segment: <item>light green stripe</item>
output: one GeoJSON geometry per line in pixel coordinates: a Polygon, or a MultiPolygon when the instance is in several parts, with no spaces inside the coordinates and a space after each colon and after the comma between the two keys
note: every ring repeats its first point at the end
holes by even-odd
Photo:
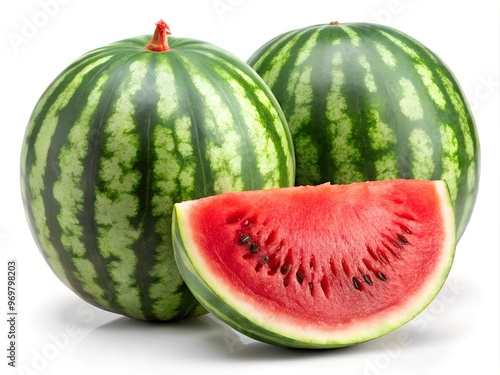
{"type": "MultiPolygon", "coordinates": [[[[50,240],[50,233],[45,219],[46,215],[43,199],[44,183],[43,179],[45,173],[48,153],[51,143],[53,134],[55,133],[58,123],[60,110],[66,106],[85,78],[88,72],[107,61],[110,57],[105,57],[94,62],[88,65],[78,73],[56,99],[47,112],[44,117],[40,132],[37,135],[34,145],[35,161],[33,164],[29,177],[29,184],[31,195],[32,215],[37,232],[37,236],[46,258],[57,276],[71,289],[71,284],[66,277],[65,272],[58,255],[50,240]]],[[[42,109],[41,105],[37,107],[36,112],[42,109]]],[[[47,99],[42,99],[42,103],[46,100],[47,99]]],[[[50,95],[50,91],[45,95],[50,95]]],[[[63,78],[59,79],[62,83],[63,78]]]]}
{"type": "Polygon", "coordinates": [[[58,221],[61,228],[61,240],[65,248],[71,254],[76,271],[75,276],[81,282],[83,289],[93,297],[102,307],[109,307],[109,302],[103,297],[105,293],[96,281],[98,275],[91,261],[85,258],[86,254],[83,237],[83,230],[78,218],[84,207],[84,198],[81,184],[84,167],[83,163],[89,147],[88,136],[90,125],[102,94],[102,87],[108,77],[103,75],[90,93],[80,115],[71,128],[68,139],[68,143],[63,147],[59,156],[59,162],[62,173],[59,180],[54,183],[54,198],[59,202],[61,207],[58,216],[58,221]]]}
{"type": "Polygon", "coordinates": [[[316,143],[310,135],[306,133],[294,137],[294,142],[296,150],[297,160],[296,170],[297,176],[297,184],[301,185],[305,184],[309,184],[313,181],[321,182],[321,172],[319,166],[319,158],[318,147],[316,143]],[[305,177],[305,182],[300,178],[305,177]]]}
{"type": "MultiPolygon", "coordinates": [[[[247,142],[251,142],[256,158],[258,172],[262,177],[266,184],[261,188],[266,189],[279,186],[280,180],[280,159],[278,147],[288,151],[288,146],[284,147],[282,143],[276,145],[270,135],[267,129],[278,132],[282,141],[288,139],[284,133],[284,125],[275,107],[273,106],[269,97],[263,95],[262,89],[253,84],[254,92],[262,93],[259,97],[259,103],[257,104],[247,96],[246,91],[250,83],[248,81],[244,83],[245,87],[240,83],[240,79],[234,79],[225,71],[218,72],[223,79],[227,80],[238,106],[244,110],[239,114],[243,119],[243,124],[248,134],[247,142]],[[269,121],[264,124],[259,110],[259,106],[264,107],[269,115],[264,121],[269,121]]],[[[241,144],[240,136],[233,130],[234,134],[226,141],[226,145],[241,144]]],[[[242,168],[239,165],[234,171],[235,173],[242,168]]]]}
{"type": "Polygon", "coordinates": [[[375,43],[375,47],[381,59],[389,68],[393,69],[396,65],[396,59],[395,59],[393,54],[392,53],[384,44],[380,43],[375,43]]]}
{"type": "MultiPolygon", "coordinates": [[[[423,46],[415,40],[413,42],[417,44],[419,48],[419,51],[411,47],[402,40],[395,37],[386,32],[382,31],[380,32],[398,46],[401,50],[415,61],[415,68],[425,86],[426,86],[430,96],[434,102],[439,108],[444,109],[446,105],[446,101],[442,92],[434,81],[433,75],[429,68],[423,64],[418,62],[423,60],[422,52],[425,53],[425,57],[430,58],[434,63],[439,64],[439,63],[433,55],[428,52],[427,48],[423,46]]],[[[382,53],[385,57],[389,51],[382,53]]],[[[382,46],[377,46],[378,50],[382,46]]],[[[383,58],[384,62],[387,61],[383,58]]],[[[403,35],[405,34],[399,33],[403,35]]]]}
{"type": "Polygon", "coordinates": [[[292,104],[293,110],[292,114],[288,118],[288,124],[295,144],[296,160],[296,168],[298,176],[309,176],[309,180],[314,181],[320,181],[321,177],[319,156],[316,144],[309,131],[301,132],[305,126],[310,126],[309,121],[311,114],[312,105],[314,98],[311,83],[312,66],[307,66],[302,69],[295,70],[289,83],[294,83],[293,91],[290,94],[294,100],[292,104]]]}
{"type": "Polygon", "coordinates": [[[365,69],[364,79],[364,83],[367,89],[370,93],[373,93],[377,91],[377,87],[376,86],[374,77],[372,73],[371,72],[371,67],[368,61],[367,60],[366,56],[362,55],[361,55],[358,60],[358,61],[361,66],[361,67],[365,69]]]}
{"type": "Polygon", "coordinates": [[[463,141],[465,145],[464,149],[466,153],[468,160],[462,162],[462,165],[468,165],[467,174],[467,198],[463,205],[464,214],[461,221],[457,223],[457,233],[462,233],[465,228],[467,218],[473,207],[475,199],[476,179],[476,168],[478,167],[475,162],[475,153],[474,142],[471,134],[473,123],[471,124],[467,115],[468,111],[467,106],[463,101],[457,91],[459,89],[448,77],[441,69],[438,72],[441,79],[451,100],[452,106],[458,115],[458,120],[461,132],[457,137],[463,137],[463,141]]]}
{"type": "Polygon", "coordinates": [[[135,282],[135,273],[138,261],[137,257],[132,247],[142,233],[142,229],[137,229],[130,223],[129,219],[134,218],[139,210],[139,201],[135,191],[140,179],[140,172],[133,170],[139,146],[139,139],[135,132],[134,105],[134,96],[140,88],[147,70],[147,65],[139,60],[130,65],[131,77],[126,88],[118,87],[116,91],[120,94],[114,106],[114,112],[109,119],[106,125],[105,132],[106,141],[99,168],[99,178],[104,185],[103,190],[96,189],[95,220],[98,227],[98,244],[103,257],[117,259],[111,261],[107,267],[115,286],[116,292],[116,300],[131,316],[142,317],[141,301],[138,288],[135,282]]]}
{"type": "Polygon", "coordinates": [[[443,150],[441,164],[442,162],[442,179],[446,181],[450,192],[450,197],[454,205],[457,199],[459,187],[458,184],[459,179],[462,172],[460,167],[461,167],[459,160],[459,153],[458,140],[452,125],[447,124],[443,124],[440,126],[441,142],[443,150]]]}
{"type": "MultiPolygon", "coordinates": [[[[467,170],[467,196],[466,194],[467,199],[464,203],[463,210],[464,213],[470,213],[472,212],[475,200],[476,178],[476,171],[477,165],[473,160],[469,166],[467,170]]],[[[462,215],[462,220],[458,224],[457,229],[457,233],[463,233],[467,224],[466,218],[470,215],[462,215]]]]}
{"type": "Polygon", "coordinates": [[[186,177],[182,179],[177,178],[181,172],[181,167],[176,154],[176,141],[179,142],[180,150],[187,168],[183,168],[184,173],[188,175],[194,174],[194,166],[193,151],[184,145],[191,145],[189,128],[191,125],[188,118],[184,117],[175,120],[175,114],[180,105],[178,96],[173,94],[169,88],[175,87],[175,83],[173,71],[169,64],[157,64],[156,84],[159,97],[157,111],[162,124],[156,124],[153,135],[153,146],[156,153],[152,180],[155,181],[154,192],[152,199],[152,213],[155,218],[155,233],[161,237],[161,242],[155,247],[155,263],[150,272],[151,276],[160,280],[150,286],[149,293],[153,301],[153,315],[160,319],[170,319],[175,316],[182,301],[181,296],[174,293],[184,282],[176,267],[171,242],[171,220],[174,201],[173,197],[179,190],[186,191],[190,194],[193,186],[186,186],[186,177]],[[187,126],[188,135],[183,135],[183,129],[187,126]],[[180,183],[185,185],[180,187],[180,183]]]}
{"type": "MultiPolygon", "coordinates": [[[[409,46],[400,39],[395,37],[386,31],[380,30],[380,33],[386,37],[390,40],[402,50],[405,54],[409,55],[412,59],[419,60],[420,56],[418,52],[409,46]]],[[[397,34],[400,34],[405,38],[404,34],[400,33],[397,34]]]]}
{"type": "Polygon", "coordinates": [[[327,96],[326,105],[326,117],[330,126],[329,132],[331,135],[332,148],[330,156],[334,162],[336,169],[333,174],[333,181],[359,181],[363,180],[364,176],[363,172],[358,170],[358,166],[361,160],[361,155],[354,143],[352,131],[354,126],[350,117],[346,114],[348,107],[346,99],[341,90],[345,82],[343,62],[339,51],[333,57],[333,62],[332,81],[336,83],[331,89],[327,96]]]}
{"type": "MultiPolygon", "coordinates": [[[[292,69],[290,78],[288,79],[286,91],[289,96],[292,97],[299,95],[300,97],[300,90],[307,89],[311,90],[310,85],[310,81],[308,82],[305,81],[304,77],[310,77],[310,65],[307,65],[300,69],[298,67],[302,65],[307,58],[309,58],[316,44],[319,33],[315,31],[311,36],[306,42],[300,49],[297,54],[297,57],[294,62],[294,69],[292,69]],[[303,71],[307,69],[306,73],[303,71]]],[[[338,44],[339,40],[334,41],[338,44]]]]}
{"type": "Polygon", "coordinates": [[[169,127],[161,126],[156,125],[153,136],[157,161],[155,164],[153,174],[158,177],[154,179],[157,185],[156,189],[162,193],[153,197],[153,215],[157,216],[161,216],[175,203],[171,197],[172,194],[179,190],[179,186],[177,177],[180,172],[181,168],[180,164],[176,155],[175,146],[174,135],[172,131],[169,127]]]}
{"type": "Polygon", "coordinates": [[[152,208],[155,219],[155,231],[161,238],[161,242],[155,247],[155,264],[149,274],[154,278],[158,278],[158,282],[151,285],[149,292],[153,302],[153,314],[160,319],[170,319],[178,311],[178,306],[182,303],[181,296],[174,293],[184,281],[177,270],[173,255],[171,240],[171,214],[174,201],[172,197],[179,188],[176,179],[180,171],[180,166],[175,154],[173,133],[167,128],[162,126],[157,126],[153,135],[154,147],[156,151],[156,159],[153,178],[156,182],[155,189],[155,194],[152,199],[152,208]]]}
{"type": "Polygon", "coordinates": [[[361,39],[356,31],[354,31],[354,29],[348,26],[339,25],[339,27],[341,27],[348,36],[352,45],[357,48],[360,44],[361,43],[361,39]]]}
{"type": "Polygon", "coordinates": [[[295,82],[294,89],[291,93],[291,97],[294,99],[293,106],[293,111],[288,120],[291,129],[295,133],[301,130],[311,115],[311,104],[314,98],[311,83],[312,66],[307,66],[300,70],[300,72],[294,72],[295,77],[290,78],[295,82]]]}
{"type": "Polygon", "coordinates": [[[185,115],[174,120],[174,127],[173,125],[175,139],[177,143],[177,151],[183,159],[182,168],[177,175],[178,181],[182,194],[184,200],[192,197],[194,186],[195,188],[195,176],[197,160],[195,158],[195,151],[193,147],[192,134],[193,125],[190,116],[185,115]]]}
{"type": "MultiPolygon", "coordinates": [[[[317,40],[323,28],[317,28],[315,32],[311,34],[296,54],[295,62],[294,63],[297,67],[301,65],[310,57],[312,52],[317,45],[317,40]]],[[[333,42],[336,44],[340,43],[338,39],[333,42]]]]}
{"type": "Polygon", "coordinates": [[[431,179],[433,173],[435,168],[435,164],[433,160],[433,143],[431,139],[423,129],[419,128],[415,128],[410,134],[409,139],[410,147],[413,158],[412,169],[413,177],[416,179],[431,179]]]}
{"type": "Polygon", "coordinates": [[[374,164],[376,172],[376,180],[392,179],[397,177],[399,172],[398,165],[398,159],[395,151],[396,147],[397,139],[394,129],[381,120],[379,112],[374,108],[372,108],[369,113],[370,124],[368,130],[368,135],[370,138],[370,143],[377,156],[374,164]]]}
{"type": "Polygon", "coordinates": [[[446,100],[443,93],[439,88],[435,82],[431,70],[426,66],[422,64],[416,64],[415,68],[417,72],[420,76],[430,95],[434,103],[441,109],[445,109],[446,105],[446,100]]]}
{"type": "MultiPolygon", "coordinates": [[[[216,90],[210,81],[204,76],[200,74],[191,74],[191,79],[198,92],[203,103],[203,115],[205,130],[212,136],[207,136],[205,140],[206,153],[207,161],[215,179],[214,184],[214,192],[219,193],[230,191],[239,191],[244,189],[244,183],[242,177],[242,159],[239,150],[241,143],[240,136],[235,128],[236,119],[232,115],[231,111],[226,102],[221,95],[221,89],[216,90]],[[227,147],[228,143],[232,147],[227,147]]],[[[249,121],[248,118],[252,114],[243,105],[245,121],[249,121]]],[[[186,62],[189,71],[189,62],[186,62]]]]}
{"type": "Polygon", "coordinates": [[[268,62],[268,66],[272,68],[263,73],[262,77],[268,86],[272,88],[275,84],[283,66],[285,66],[291,55],[291,51],[297,44],[297,40],[309,29],[305,29],[300,32],[297,32],[295,36],[286,43],[285,45],[281,46],[277,53],[273,48],[269,48],[259,59],[253,66],[254,69],[258,71],[261,63],[266,60],[270,53],[274,53],[272,60],[268,62]]]}
{"type": "Polygon", "coordinates": [[[423,119],[424,115],[424,111],[421,104],[417,91],[411,81],[405,78],[402,78],[398,81],[402,91],[402,97],[399,102],[399,105],[402,113],[411,121],[415,121],[423,119]]]}
{"type": "Polygon", "coordinates": [[[439,70],[439,75],[444,85],[452,103],[453,109],[457,112],[461,131],[465,144],[465,150],[470,160],[474,160],[474,144],[471,133],[469,120],[467,114],[468,112],[465,104],[456,90],[458,89],[455,84],[451,82],[447,75],[441,70],[439,70]]]}
{"type": "MultiPolygon", "coordinates": [[[[37,122],[36,121],[42,111],[43,111],[48,100],[53,94],[55,90],[60,88],[61,82],[69,77],[65,74],[62,74],[57,80],[50,85],[36,104],[27,127],[25,137],[27,138],[32,137],[34,128],[37,122]]],[[[26,160],[28,149],[27,147],[23,147],[21,159],[22,163],[21,165],[25,170],[26,164],[26,160]]],[[[53,104],[49,110],[56,111],[53,104]]]]}
{"type": "MultiPolygon", "coordinates": [[[[286,161],[287,170],[289,174],[288,179],[290,185],[293,185],[295,174],[295,161],[287,122],[283,113],[279,105],[274,99],[273,93],[267,89],[266,84],[262,83],[262,86],[257,85],[254,79],[260,79],[257,77],[254,78],[246,74],[238,74],[237,81],[242,82],[237,93],[241,90],[241,95],[243,95],[243,85],[251,88],[258,101],[258,106],[255,105],[255,101],[244,96],[253,112],[259,126],[250,125],[247,130],[250,134],[253,148],[257,157],[257,167],[266,184],[263,188],[268,188],[277,187],[279,182],[282,169],[279,165],[283,166],[283,160],[279,161],[278,154],[283,151],[286,161]],[[263,144],[261,142],[263,136],[267,138],[266,128],[277,134],[280,144],[273,144],[270,140],[263,144]],[[258,117],[259,108],[264,109],[272,118],[267,117],[264,121],[267,123],[262,124],[263,119],[258,117]],[[259,159],[261,155],[268,155],[268,158],[259,159]],[[274,165],[276,168],[272,169],[274,165]]],[[[229,75],[226,79],[230,79],[229,75]]]]}
{"type": "Polygon", "coordinates": [[[302,69],[294,71],[289,81],[289,94],[294,100],[293,107],[294,111],[289,117],[289,124],[294,131],[300,130],[300,125],[303,125],[306,120],[310,117],[310,105],[313,100],[313,93],[311,83],[312,66],[307,66],[302,69]]]}

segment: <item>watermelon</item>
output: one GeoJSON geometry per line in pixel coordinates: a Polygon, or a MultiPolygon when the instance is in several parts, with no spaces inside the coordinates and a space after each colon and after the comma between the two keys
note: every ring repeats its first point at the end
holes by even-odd
{"type": "Polygon", "coordinates": [[[326,184],[224,194],[175,204],[173,215],[173,235],[175,259],[189,288],[206,309],[238,331],[260,341],[281,346],[303,348],[330,348],[350,345],[376,338],[396,329],[417,315],[431,302],[445,282],[453,261],[456,242],[456,233],[453,207],[445,181],[399,179],[338,185],[326,184]]]}
{"type": "Polygon", "coordinates": [[[283,33],[263,45],[247,61],[257,71],[272,90],[285,113],[294,143],[297,163],[296,185],[314,185],[326,182],[345,184],[352,182],[401,178],[444,180],[448,185],[455,212],[458,237],[462,236],[472,214],[479,186],[480,162],[480,147],[474,118],[463,92],[452,72],[438,56],[413,38],[395,29],[375,24],[335,22],[331,24],[311,26],[283,33]]]}
{"type": "Polygon", "coordinates": [[[50,84],[34,108],[25,134],[21,159],[21,182],[26,216],[35,240],[49,266],[62,282],[87,302],[114,313],[148,321],[163,321],[197,316],[205,312],[186,287],[176,267],[171,242],[172,207],[175,202],[231,191],[274,188],[293,185],[295,165],[290,134],[283,114],[273,95],[257,74],[243,61],[214,45],[194,39],[167,37],[170,32],[167,24],[162,21],[157,24],[154,36],[141,36],[119,41],[86,53],[71,64],[50,84]]]}

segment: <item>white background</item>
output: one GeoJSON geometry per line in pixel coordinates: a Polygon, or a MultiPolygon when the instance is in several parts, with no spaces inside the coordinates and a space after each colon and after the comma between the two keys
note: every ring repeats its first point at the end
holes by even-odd
{"type": "Polygon", "coordinates": [[[148,0],[121,2],[86,0],[6,0],[0,4],[1,67],[0,72],[0,164],[0,305],[1,323],[0,334],[0,373],[39,374],[163,374],[193,370],[206,373],[231,374],[279,373],[306,374],[318,371],[328,374],[449,374],[458,373],[499,374],[499,138],[499,1],[383,0],[360,1],[344,0],[271,1],[257,0],[148,0]],[[459,245],[451,274],[442,292],[428,309],[404,327],[377,340],[340,350],[302,351],[283,349],[260,343],[238,335],[209,316],[179,323],[157,325],[135,321],[95,309],[82,301],[56,279],[35,246],[27,227],[20,195],[19,180],[20,149],[26,124],[36,101],[53,78],[73,60],[87,51],[121,39],[153,32],[154,25],[161,17],[168,22],[174,35],[201,39],[221,46],[245,60],[262,44],[276,35],[295,28],[337,20],[341,22],[377,22],[397,28],[421,41],[439,55],[455,73],[473,107],[482,146],[482,166],[480,190],[473,217],[459,245]],[[7,367],[7,259],[18,261],[17,370],[7,367]]]}

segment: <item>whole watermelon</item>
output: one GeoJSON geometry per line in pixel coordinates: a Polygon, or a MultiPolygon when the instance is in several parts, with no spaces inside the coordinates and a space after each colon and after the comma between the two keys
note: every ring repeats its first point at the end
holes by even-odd
{"type": "Polygon", "coordinates": [[[317,184],[328,181],[336,183],[401,178],[446,180],[455,209],[458,238],[462,235],[472,214],[478,190],[480,166],[480,147],[475,122],[467,101],[454,75],[440,58],[416,40],[395,29],[375,24],[334,22],[330,24],[312,26],[283,33],[266,43],[250,57],[249,64],[258,72],[274,93],[287,118],[295,148],[297,185],[317,184]]]}
{"type": "Polygon", "coordinates": [[[42,95],[32,114],[26,131],[21,158],[21,182],[26,215],[35,240],[47,262],[60,280],[87,302],[106,310],[138,319],[160,321],[193,317],[206,313],[186,287],[175,265],[171,240],[171,217],[174,203],[224,192],[293,186],[295,164],[290,134],[282,112],[274,97],[262,80],[247,64],[216,46],[197,40],[170,37],[168,25],[160,21],[153,37],[143,36],[120,41],[87,53],[75,61],[54,80],[42,95]]]}

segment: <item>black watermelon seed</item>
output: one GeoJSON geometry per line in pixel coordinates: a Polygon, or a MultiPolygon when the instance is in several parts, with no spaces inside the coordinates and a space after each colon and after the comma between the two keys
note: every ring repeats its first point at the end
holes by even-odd
{"type": "Polygon", "coordinates": [[[377,277],[381,280],[385,282],[386,280],[387,282],[387,278],[383,273],[379,272],[377,273],[377,277]]]}
{"type": "Polygon", "coordinates": [[[372,285],[372,281],[369,275],[364,275],[363,278],[367,284],[372,285]]]}
{"type": "Polygon", "coordinates": [[[361,287],[356,277],[353,277],[352,280],[353,286],[354,284],[355,289],[360,290],[361,290],[361,287]]]}
{"type": "Polygon", "coordinates": [[[262,257],[262,261],[264,264],[268,264],[269,262],[269,258],[268,256],[264,256],[262,257]]]}
{"type": "Polygon", "coordinates": [[[284,265],[281,269],[281,273],[284,275],[290,270],[291,266],[290,264],[288,264],[284,265]]]}
{"type": "Polygon", "coordinates": [[[398,237],[397,237],[399,242],[403,244],[408,244],[408,240],[403,236],[402,235],[398,235],[398,237]]]}
{"type": "Polygon", "coordinates": [[[250,246],[250,251],[252,254],[256,254],[259,250],[259,246],[257,244],[253,243],[250,246]]]}
{"type": "Polygon", "coordinates": [[[247,236],[244,236],[239,239],[239,243],[241,244],[245,244],[249,242],[251,239],[249,235],[245,235],[247,236]]]}
{"type": "Polygon", "coordinates": [[[297,272],[296,274],[297,282],[298,280],[299,284],[303,284],[301,283],[303,282],[305,278],[305,274],[301,272],[297,272]]]}

